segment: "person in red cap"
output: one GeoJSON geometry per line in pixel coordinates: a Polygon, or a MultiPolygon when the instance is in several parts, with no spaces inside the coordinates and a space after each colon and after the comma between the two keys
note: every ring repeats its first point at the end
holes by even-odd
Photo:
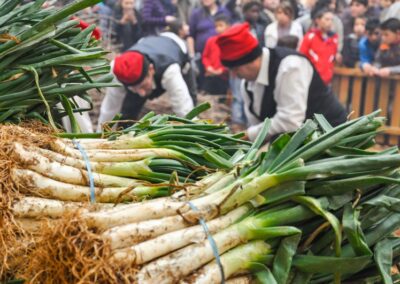
{"type": "Polygon", "coordinates": [[[315,113],[323,114],[328,121],[334,126],[346,121],[347,113],[336,97],[323,81],[309,60],[304,56],[294,50],[280,47],[274,48],[261,48],[257,40],[249,31],[249,25],[245,23],[234,26],[218,37],[217,42],[221,50],[221,62],[240,78],[244,79],[242,83],[242,94],[245,105],[245,112],[250,126],[247,130],[247,135],[250,140],[254,140],[261,128],[263,120],[268,117],[272,119],[268,140],[282,133],[295,131],[307,119],[312,118],[315,113]]]}
{"type": "Polygon", "coordinates": [[[177,34],[170,32],[165,32],[157,36],[150,36],[143,38],[128,50],[119,56],[117,56],[111,64],[113,73],[118,81],[123,84],[124,88],[107,88],[105,97],[102,103],[99,119],[98,130],[100,130],[103,122],[110,121],[116,114],[121,111],[123,120],[136,120],[146,100],[158,97],[165,93],[169,96],[173,111],[179,116],[185,116],[194,106],[194,92],[191,87],[190,83],[191,78],[190,69],[190,63],[185,43],[177,34]]]}

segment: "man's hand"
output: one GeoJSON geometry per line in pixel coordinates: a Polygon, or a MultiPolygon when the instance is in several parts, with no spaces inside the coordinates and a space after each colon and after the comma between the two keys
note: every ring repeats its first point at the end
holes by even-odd
{"type": "Polygon", "coordinates": [[[248,132],[246,131],[244,131],[244,137],[243,135],[240,139],[248,141],[250,141],[250,139],[248,135],[248,132]]]}
{"type": "Polygon", "coordinates": [[[335,61],[339,64],[342,64],[342,60],[343,58],[341,54],[339,53],[337,53],[335,57],[335,61]]]}
{"type": "Polygon", "coordinates": [[[363,65],[362,68],[364,72],[365,73],[369,76],[372,76],[377,75],[379,69],[372,65],[368,63],[367,63],[363,65]]]}
{"type": "Polygon", "coordinates": [[[165,17],[165,20],[167,24],[175,21],[177,18],[173,16],[168,15],[168,16],[165,17]]]}
{"type": "Polygon", "coordinates": [[[389,68],[382,68],[378,70],[377,71],[377,75],[381,77],[389,77],[391,73],[391,72],[389,68]]]}
{"type": "Polygon", "coordinates": [[[206,75],[211,76],[218,76],[222,74],[223,73],[223,69],[214,69],[214,68],[210,66],[208,67],[207,67],[206,71],[206,75]]]}
{"type": "Polygon", "coordinates": [[[124,9],[123,12],[123,16],[120,21],[121,25],[122,24],[132,23],[134,26],[137,22],[137,19],[133,9],[124,9]]]}

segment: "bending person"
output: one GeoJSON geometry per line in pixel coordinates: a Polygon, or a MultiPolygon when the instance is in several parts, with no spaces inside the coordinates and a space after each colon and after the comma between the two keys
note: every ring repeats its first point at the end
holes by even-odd
{"type": "Polygon", "coordinates": [[[307,58],[294,50],[278,47],[274,49],[268,48],[261,48],[254,36],[250,33],[248,23],[234,26],[219,36],[217,43],[221,50],[221,62],[240,78],[244,79],[242,83],[242,95],[244,99],[246,115],[250,126],[247,130],[248,138],[253,141],[261,129],[263,120],[268,117],[272,119],[268,139],[272,139],[281,133],[292,132],[299,128],[305,119],[312,118],[315,113],[323,114],[328,121],[334,126],[346,121],[346,111],[335,96],[323,81],[318,73],[307,58]]]}
{"type": "Polygon", "coordinates": [[[190,78],[190,65],[185,42],[177,35],[171,32],[166,32],[156,36],[150,36],[142,39],[128,50],[118,57],[111,63],[112,71],[119,82],[123,84],[123,87],[106,88],[106,94],[101,106],[98,127],[99,132],[103,123],[109,121],[119,112],[122,112],[122,120],[136,120],[146,100],[158,97],[165,93],[169,98],[174,112],[179,116],[183,116],[189,112],[194,106],[191,92],[185,80],[190,78]]]}

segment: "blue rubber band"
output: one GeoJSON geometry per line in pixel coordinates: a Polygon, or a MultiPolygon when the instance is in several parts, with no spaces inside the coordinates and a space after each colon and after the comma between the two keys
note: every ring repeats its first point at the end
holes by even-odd
{"type": "Polygon", "coordinates": [[[83,158],[86,165],[86,168],[88,173],[90,190],[90,199],[91,203],[95,203],[96,202],[95,195],[94,178],[92,174],[90,162],[85,150],[84,149],[82,145],[77,141],[74,138],[72,141],[74,145],[80,152],[83,158]]]}
{"type": "MultiPolygon", "coordinates": [[[[199,220],[200,225],[202,226],[205,233],[213,251],[213,253],[220,271],[221,277],[221,284],[225,284],[225,277],[224,270],[222,265],[218,248],[209,230],[205,220],[201,217],[199,220]]],[[[193,211],[197,212],[199,211],[197,207],[192,203],[189,201],[188,203],[190,207],[193,211]]]]}

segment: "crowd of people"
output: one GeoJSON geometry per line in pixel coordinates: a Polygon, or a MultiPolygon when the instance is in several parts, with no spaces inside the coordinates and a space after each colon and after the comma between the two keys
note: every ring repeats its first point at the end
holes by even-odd
{"type": "MultiPolygon", "coordinates": [[[[120,53],[112,64],[117,80],[125,85],[125,90],[108,90],[113,96],[106,96],[102,106],[100,123],[112,118],[112,115],[120,109],[127,109],[123,113],[125,119],[135,119],[146,99],[158,96],[165,92],[169,93],[174,110],[179,113],[184,113],[187,109],[196,104],[196,94],[203,91],[210,94],[223,94],[230,91],[233,96],[232,122],[239,125],[251,124],[251,116],[246,109],[246,97],[243,88],[243,76],[237,76],[237,72],[221,61],[225,54],[218,43],[218,39],[233,27],[244,23],[252,36],[256,39],[258,46],[273,50],[277,47],[297,51],[296,56],[304,56],[312,65],[309,75],[315,71],[328,89],[332,81],[334,66],[340,65],[352,68],[359,68],[368,75],[385,77],[400,73],[400,0],[302,0],[226,0],[222,3],[217,0],[136,0],[106,0],[92,9],[103,18],[108,18],[108,28],[105,21],[100,21],[101,29],[111,28],[120,53]],[[171,39],[178,48],[174,51],[168,48],[171,39]],[[141,81],[146,75],[151,76],[146,85],[141,81]],[[177,76],[182,79],[171,78],[177,76]]],[[[304,82],[311,81],[304,66],[300,76],[304,82]]],[[[299,92],[297,88],[292,88],[292,92],[299,92]]],[[[286,57],[292,53],[286,52],[286,57]]]]}
{"type": "MultiPolygon", "coordinates": [[[[226,0],[224,4],[216,0],[199,0],[199,2],[187,0],[130,0],[106,0],[99,4],[98,12],[113,19],[110,24],[121,52],[126,51],[142,37],[158,34],[179,23],[185,27],[182,37],[187,38],[189,55],[197,60],[199,72],[199,87],[205,86],[206,90],[210,85],[204,77],[223,77],[227,82],[227,77],[223,70],[218,68],[219,63],[212,59],[217,57],[218,51],[214,49],[211,53],[206,47],[208,40],[215,41],[214,35],[223,32],[218,27],[222,21],[228,26],[240,22],[248,22],[254,35],[262,46],[270,47],[283,46],[297,49],[312,60],[326,83],[330,82],[333,64],[341,64],[347,67],[361,67],[367,74],[388,74],[378,70],[383,67],[388,67],[388,58],[400,57],[396,53],[399,40],[400,0],[353,0],[349,3],[345,0],[305,0],[301,3],[294,0],[226,0]],[[217,70],[212,70],[211,62],[217,66],[217,70]],[[208,70],[204,63],[208,63],[208,70]]],[[[389,60],[392,65],[399,62],[389,60]]],[[[391,69],[393,74],[398,69],[391,69]]]]}

